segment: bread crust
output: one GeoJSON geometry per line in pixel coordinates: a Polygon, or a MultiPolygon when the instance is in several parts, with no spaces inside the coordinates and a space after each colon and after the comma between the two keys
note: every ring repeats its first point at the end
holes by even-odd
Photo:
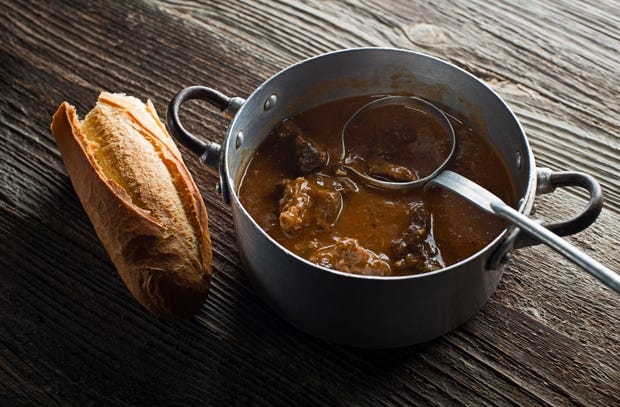
{"type": "Polygon", "coordinates": [[[158,117],[154,107],[150,101],[144,104],[134,98],[102,92],[96,106],[81,123],[74,108],[66,102],[62,103],[53,117],[51,128],[73,186],[100,239],[123,280],[136,299],[155,316],[168,319],[186,319],[196,314],[206,299],[212,272],[211,263],[212,257],[207,212],[197,187],[183,162],[179,151],[158,117]]]}

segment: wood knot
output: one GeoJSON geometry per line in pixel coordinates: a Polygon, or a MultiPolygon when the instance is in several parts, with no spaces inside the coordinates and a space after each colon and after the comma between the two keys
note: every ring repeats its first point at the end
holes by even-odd
{"type": "Polygon", "coordinates": [[[440,27],[435,25],[422,23],[418,24],[413,24],[407,27],[405,31],[409,40],[418,45],[426,47],[435,47],[448,45],[451,41],[450,35],[447,31],[440,27]]]}

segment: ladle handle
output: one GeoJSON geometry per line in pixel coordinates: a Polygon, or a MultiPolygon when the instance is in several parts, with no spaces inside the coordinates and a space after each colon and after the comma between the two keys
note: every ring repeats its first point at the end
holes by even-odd
{"type": "Polygon", "coordinates": [[[615,291],[620,293],[620,275],[595,260],[549,230],[507,205],[499,198],[479,185],[456,173],[446,170],[432,180],[430,184],[436,184],[453,191],[484,210],[508,220],[536,238],[557,252],[578,265],[615,291]]]}

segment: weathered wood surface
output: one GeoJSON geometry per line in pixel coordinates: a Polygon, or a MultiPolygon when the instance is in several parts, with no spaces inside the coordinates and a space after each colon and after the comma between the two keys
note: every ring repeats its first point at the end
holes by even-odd
{"type": "MultiPolygon", "coordinates": [[[[444,337],[419,346],[387,351],[361,350],[322,342],[297,331],[275,316],[255,295],[241,270],[229,211],[214,190],[216,178],[188,156],[187,161],[209,207],[216,275],[209,300],[196,320],[179,323],[161,322],[151,317],[134,301],[117,275],[74,194],[47,126],[58,103],[67,99],[85,114],[102,88],[152,98],[161,115],[173,93],[190,84],[209,84],[228,94],[246,96],[265,79],[290,63],[323,52],[353,46],[390,46],[423,51],[451,61],[484,79],[505,98],[523,123],[540,166],[588,171],[602,183],[607,202],[597,224],[569,240],[613,269],[619,271],[620,187],[620,107],[620,20],[617,1],[532,1],[438,1],[428,2],[249,1],[35,2],[3,0],[0,10],[0,81],[2,90],[0,139],[0,405],[369,405],[456,404],[479,405],[620,405],[620,297],[543,246],[517,251],[492,299],[470,322],[444,337]]],[[[563,219],[583,207],[583,194],[569,189],[538,199],[540,215],[548,219],[563,219]]],[[[192,129],[217,142],[223,134],[225,121],[195,103],[185,118],[192,129]]]]}

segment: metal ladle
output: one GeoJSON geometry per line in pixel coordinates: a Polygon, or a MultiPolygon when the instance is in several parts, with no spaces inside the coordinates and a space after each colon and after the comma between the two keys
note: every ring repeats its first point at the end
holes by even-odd
{"type": "Polygon", "coordinates": [[[426,100],[415,97],[403,96],[387,96],[364,105],[352,115],[343,127],[341,135],[342,141],[341,168],[353,174],[368,184],[375,187],[390,190],[403,190],[438,185],[451,191],[461,196],[486,212],[496,215],[509,221],[568,259],[578,265],[615,291],[620,293],[620,275],[596,261],[560,237],[503,202],[499,197],[472,181],[452,171],[444,169],[451,160],[455,152],[456,140],[454,129],[444,113],[434,105],[426,100]],[[447,133],[450,143],[450,150],[445,160],[433,171],[428,175],[413,181],[389,181],[376,178],[345,164],[346,152],[345,133],[351,124],[370,111],[389,105],[403,106],[423,111],[437,120],[447,133]]]}

